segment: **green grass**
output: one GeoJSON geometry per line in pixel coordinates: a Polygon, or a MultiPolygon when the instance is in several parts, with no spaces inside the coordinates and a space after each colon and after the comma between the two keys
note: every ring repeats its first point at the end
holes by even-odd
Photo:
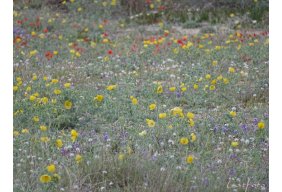
{"type": "Polygon", "coordinates": [[[102,12],[102,1],[88,7],[77,1],[67,4],[69,12],[57,11],[44,7],[38,10],[29,8],[16,10],[14,16],[14,191],[21,191],[247,191],[268,191],[268,34],[257,33],[256,37],[252,33],[214,34],[182,35],[170,30],[172,24],[164,22],[156,33],[148,33],[127,25],[122,18],[110,18],[111,12],[120,9],[108,4],[102,12]],[[40,183],[40,177],[46,173],[52,178],[49,183],[40,183]],[[30,26],[29,22],[35,22],[38,16],[41,24],[37,27],[30,26]],[[51,164],[55,164],[56,172],[50,172],[45,168],[51,164]],[[184,137],[189,139],[188,145],[182,145],[179,140],[184,137]],[[186,163],[187,155],[193,155],[193,163],[186,163]],[[264,122],[266,128],[258,129],[258,121],[264,122]],[[146,119],[154,120],[154,127],[149,127],[146,119]],[[186,116],[191,111],[195,116],[193,121],[186,116]],[[64,143],[62,147],[55,146],[58,139],[64,143]],[[114,90],[107,90],[108,85],[117,85],[114,90]],[[163,119],[159,118],[159,113],[166,113],[167,117],[163,119]],[[98,95],[104,95],[101,102],[94,98],[98,95]],[[154,110],[148,109],[151,103],[157,104],[154,110]],[[157,88],[162,85],[163,93],[157,93],[157,88]],[[64,105],[67,100],[73,104],[68,108],[64,105]],[[134,105],[131,96],[138,100],[138,104],[134,105]],[[236,111],[236,116],[231,117],[230,111],[236,111]],[[33,120],[34,116],[40,117],[38,123],[33,120]],[[53,92],[57,89],[61,90],[60,95],[53,92]],[[232,146],[231,142],[238,142],[238,146],[232,146]],[[78,7],[83,7],[82,12],[77,12],[78,7]],[[81,155],[82,160],[76,159],[76,155],[81,155]],[[46,55],[47,51],[58,54],[46,55]],[[43,125],[47,127],[46,132],[41,126],[43,125]],[[196,134],[196,139],[192,137],[192,133],[196,134]],[[25,18],[29,19],[18,25],[25,18]],[[70,82],[70,87],[63,85],[70,82]],[[51,30],[43,32],[46,27],[51,30]],[[173,86],[176,91],[170,91],[173,86]],[[76,130],[78,137],[72,130],[76,130]]]}

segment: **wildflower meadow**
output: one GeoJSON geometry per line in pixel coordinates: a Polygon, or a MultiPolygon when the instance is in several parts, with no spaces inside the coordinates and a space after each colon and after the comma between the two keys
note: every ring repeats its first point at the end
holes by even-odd
{"type": "Polygon", "coordinates": [[[126,191],[139,192],[245,192],[268,191],[269,149],[268,75],[269,53],[268,13],[265,9],[269,2],[264,0],[242,0],[239,8],[233,4],[202,11],[210,4],[205,1],[203,8],[190,6],[181,13],[182,1],[156,0],[137,0],[133,1],[113,0],[42,0],[14,1],[13,24],[13,64],[13,150],[14,192],[91,192],[106,191],[121,192],[126,191]]]}

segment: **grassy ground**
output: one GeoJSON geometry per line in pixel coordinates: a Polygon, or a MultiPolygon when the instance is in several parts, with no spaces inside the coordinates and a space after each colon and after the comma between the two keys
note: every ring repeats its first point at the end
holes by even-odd
{"type": "Polygon", "coordinates": [[[173,29],[173,25],[162,21],[155,30],[132,24],[128,25],[123,19],[110,17],[110,13],[116,9],[111,3],[88,6],[75,2],[68,2],[68,12],[46,8],[36,9],[28,7],[15,9],[14,14],[14,191],[199,191],[268,191],[268,33],[266,28],[251,33],[247,30],[209,33],[185,34],[173,29]]]}

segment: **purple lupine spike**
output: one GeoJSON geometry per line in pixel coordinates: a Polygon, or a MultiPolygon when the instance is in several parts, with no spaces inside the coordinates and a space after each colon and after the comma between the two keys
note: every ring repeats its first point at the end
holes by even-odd
{"type": "Polygon", "coordinates": [[[178,91],[176,93],[177,98],[180,98],[181,97],[181,93],[182,92],[178,91]]]}
{"type": "Polygon", "coordinates": [[[253,124],[256,125],[258,124],[259,120],[258,118],[254,118],[253,120],[253,124]]]}
{"type": "Polygon", "coordinates": [[[222,132],[226,133],[228,131],[228,127],[224,125],[222,128],[222,132]]]}
{"type": "Polygon", "coordinates": [[[153,161],[157,160],[157,153],[155,153],[152,157],[152,159],[153,161]]]}
{"type": "Polygon", "coordinates": [[[245,124],[243,124],[240,126],[244,133],[246,133],[248,130],[248,126],[245,124]]]}
{"type": "Polygon", "coordinates": [[[202,182],[205,187],[207,187],[209,185],[209,181],[207,177],[205,177],[202,182]]]}
{"type": "Polygon", "coordinates": [[[230,171],[229,172],[230,177],[231,176],[235,176],[236,174],[236,170],[233,168],[232,167],[230,171]]]}
{"type": "Polygon", "coordinates": [[[216,133],[217,133],[219,129],[219,127],[220,126],[216,125],[213,130],[215,134],[216,133]]]}
{"type": "Polygon", "coordinates": [[[63,147],[61,150],[61,155],[66,156],[68,155],[69,151],[66,147],[63,147]]]}
{"type": "Polygon", "coordinates": [[[107,141],[109,140],[109,136],[107,132],[106,131],[103,135],[104,141],[108,142],[107,141]]]}

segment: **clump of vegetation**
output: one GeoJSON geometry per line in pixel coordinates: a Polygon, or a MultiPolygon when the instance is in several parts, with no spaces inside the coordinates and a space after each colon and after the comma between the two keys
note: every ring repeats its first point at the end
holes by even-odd
{"type": "Polygon", "coordinates": [[[197,28],[201,27],[201,24],[195,21],[187,21],[187,22],[183,24],[183,28],[188,28],[186,29],[193,28],[197,28]]]}
{"type": "Polygon", "coordinates": [[[205,33],[216,33],[216,29],[214,27],[210,26],[204,26],[206,27],[202,27],[200,31],[200,32],[204,34],[205,33]]]}

